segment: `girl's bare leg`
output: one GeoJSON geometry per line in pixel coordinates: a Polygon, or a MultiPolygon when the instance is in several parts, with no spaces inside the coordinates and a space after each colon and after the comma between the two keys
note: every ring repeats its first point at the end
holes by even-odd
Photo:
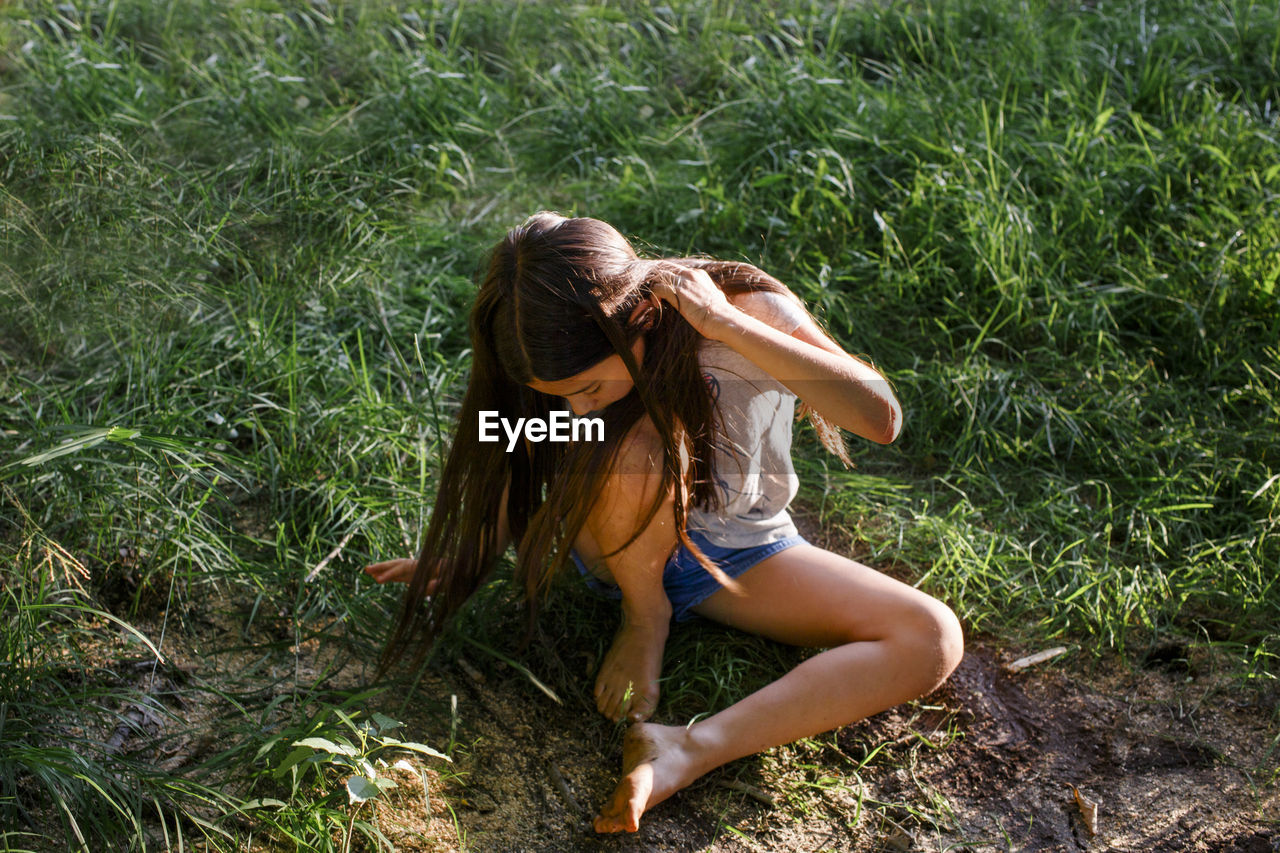
{"type": "Polygon", "coordinates": [[[720,589],[695,610],[709,618],[786,643],[831,648],[807,660],[776,681],[717,714],[687,727],[637,723],[628,731],[624,745],[623,776],[594,823],[598,832],[636,831],[642,813],[708,771],[734,759],[844,725],[929,692],[943,682],[960,660],[964,645],[958,620],[947,606],[921,592],[851,560],[809,545],[798,545],[769,557],[740,577],[741,596],[720,589]]]}

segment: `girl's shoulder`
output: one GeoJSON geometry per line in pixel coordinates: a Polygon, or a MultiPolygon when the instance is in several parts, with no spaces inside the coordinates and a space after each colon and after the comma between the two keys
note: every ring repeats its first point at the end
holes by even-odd
{"type": "Polygon", "coordinates": [[[783,293],[766,290],[756,290],[730,295],[729,300],[735,307],[775,328],[788,334],[794,331],[808,317],[808,312],[799,298],[788,289],[783,293]]]}

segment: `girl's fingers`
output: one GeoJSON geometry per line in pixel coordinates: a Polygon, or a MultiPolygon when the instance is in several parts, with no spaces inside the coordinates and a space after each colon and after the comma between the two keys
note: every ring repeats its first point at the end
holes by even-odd
{"type": "Polygon", "coordinates": [[[664,299],[676,307],[678,300],[676,292],[685,271],[684,268],[670,263],[663,263],[657,275],[653,279],[650,286],[651,291],[660,299],[664,299]]]}
{"type": "MultiPolygon", "coordinates": [[[[408,583],[412,578],[417,566],[416,560],[403,558],[385,561],[365,566],[364,571],[370,575],[377,583],[399,582],[408,583]]],[[[433,579],[431,587],[437,582],[433,579]]]]}
{"type": "Polygon", "coordinates": [[[726,296],[704,270],[684,267],[670,263],[661,265],[650,281],[650,290],[653,295],[671,305],[696,329],[704,335],[707,331],[706,325],[726,310],[730,304],[726,296]]]}
{"type": "Polygon", "coordinates": [[[365,566],[365,570],[371,573],[376,572],[386,571],[392,568],[397,567],[406,562],[417,563],[413,559],[399,558],[395,559],[383,561],[365,566]]]}

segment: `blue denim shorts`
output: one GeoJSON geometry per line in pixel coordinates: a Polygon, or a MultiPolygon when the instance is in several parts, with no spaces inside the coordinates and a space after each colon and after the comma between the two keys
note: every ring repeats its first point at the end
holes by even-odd
{"type": "MultiPolygon", "coordinates": [[[[692,609],[721,588],[720,582],[703,568],[682,543],[667,562],[663,575],[664,590],[672,606],[674,621],[686,621],[696,616],[692,609]]],[[[799,535],[787,537],[774,542],[742,549],[726,548],[714,545],[694,531],[688,531],[689,538],[699,547],[708,558],[731,578],[736,578],[767,557],[798,544],[806,544],[807,540],[799,535]]],[[[576,552],[571,549],[570,554],[588,587],[610,598],[621,599],[621,591],[615,584],[604,581],[590,572],[576,552]]]]}

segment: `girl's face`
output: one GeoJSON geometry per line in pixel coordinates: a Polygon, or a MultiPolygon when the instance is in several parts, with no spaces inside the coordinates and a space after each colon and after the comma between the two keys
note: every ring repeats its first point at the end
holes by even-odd
{"type": "MultiPolygon", "coordinates": [[[[535,379],[527,386],[541,393],[563,397],[567,400],[575,416],[581,416],[602,409],[626,396],[633,389],[634,383],[620,355],[615,353],[576,375],[559,381],[547,382],[535,379]]],[[[641,334],[632,345],[631,351],[637,363],[642,363],[644,351],[644,338],[641,334]]]]}

